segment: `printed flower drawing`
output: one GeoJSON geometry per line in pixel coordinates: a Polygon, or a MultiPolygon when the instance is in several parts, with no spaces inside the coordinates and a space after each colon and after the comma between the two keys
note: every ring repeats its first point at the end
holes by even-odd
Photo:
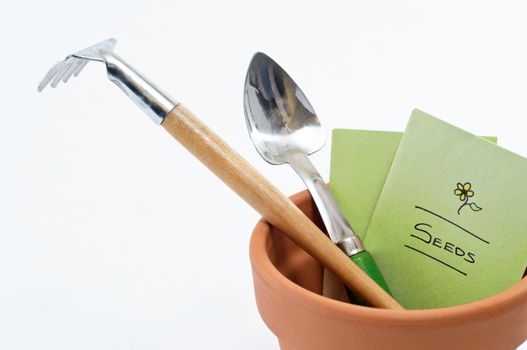
{"type": "Polygon", "coordinates": [[[471,188],[472,186],[470,182],[466,182],[465,184],[457,183],[457,186],[455,190],[454,189],[454,194],[459,197],[460,201],[462,201],[463,202],[459,208],[458,209],[458,215],[460,215],[461,209],[466,206],[469,206],[473,211],[477,212],[482,210],[482,208],[478,206],[475,202],[469,202],[469,199],[474,196],[474,192],[471,188]]]}

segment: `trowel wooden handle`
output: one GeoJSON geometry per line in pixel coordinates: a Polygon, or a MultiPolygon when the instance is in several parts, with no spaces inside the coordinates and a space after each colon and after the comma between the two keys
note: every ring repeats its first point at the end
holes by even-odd
{"type": "Polygon", "coordinates": [[[332,243],[323,232],[300,211],[296,206],[244,159],[183,106],[179,104],[168,114],[162,124],[166,130],[225,183],[273,225],[283,231],[287,236],[335,274],[350,288],[372,306],[393,309],[403,309],[400,305],[332,243]]]}

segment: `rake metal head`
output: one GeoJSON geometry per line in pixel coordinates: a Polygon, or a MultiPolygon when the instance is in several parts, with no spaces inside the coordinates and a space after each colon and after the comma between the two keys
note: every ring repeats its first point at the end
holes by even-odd
{"type": "Polygon", "coordinates": [[[38,91],[40,92],[51,82],[51,87],[55,88],[61,81],[65,83],[73,76],[78,76],[82,70],[87,64],[90,61],[106,62],[105,56],[101,55],[101,51],[112,52],[117,43],[116,39],[111,38],[77,52],[69,55],[64,59],[54,64],[42,80],[38,86],[38,91]]]}
{"type": "Polygon", "coordinates": [[[54,89],[61,81],[65,83],[73,76],[77,76],[90,60],[105,63],[108,78],[116,85],[157,124],[161,124],[170,111],[179,103],[160,89],[148,79],[112,51],[118,41],[112,38],[104,41],[75,53],[69,55],[63,60],[55,64],[48,72],[37,88],[40,93],[49,83],[54,89]]]}

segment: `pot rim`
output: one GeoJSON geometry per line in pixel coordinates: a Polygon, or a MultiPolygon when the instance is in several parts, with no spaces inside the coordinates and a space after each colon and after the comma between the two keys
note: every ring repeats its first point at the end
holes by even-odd
{"type": "MultiPolygon", "coordinates": [[[[254,274],[268,287],[278,293],[287,295],[290,301],[299,304],[304,308],[318,313],[321,308],[336,318],[342,318],[352,321],[383,323],[390,324],[392,327],[397,324],[402,326],[412,324],[425,322],[436,325],[442,323],[465,322],[471,319],[479,319],[488,314],[497,315],[511,309],[527,303],[527,278],[523,279],[504,291],[490,297],[469,303],[455,306],[441,308],[417,310],[391,310],[361,306],[342,302],[328,298],[301,287],[284,276],[273,264],[268,256],[266,244],[270,233],[271,225],[265,219],[261,218],[253,230],[250,242],[250,256],[254,274]]],[[[311,199],[306,190],[289,197],[297,205],[311,199]]]]}

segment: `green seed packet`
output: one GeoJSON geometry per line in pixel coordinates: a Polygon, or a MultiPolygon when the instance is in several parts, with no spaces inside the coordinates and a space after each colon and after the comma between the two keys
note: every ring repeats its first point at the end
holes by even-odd
{"type": "MultiPolygon", "coordinates": [[[[332,135],[330,178],[330,188],[340,208],[347,219],[351,224],[355,233],[364,239],[368,226],[401,140],[403,133],[399,132],[376,131],[345,129],[334,129],[332,135]]],[[[496,137],[488,136],[484,138],[494,143],[498,142],[496,137]]]]}
{"type": "Polygon", "coordinates": [[[395,297],[407,309],[423,309],[458,305],[478,300],[495,294],[506,289],[522,278],[527,254],[527,217],[524,210],[524,203],[527,196],[527,159],[418,110],[414,110],[395,156],[367,230],[364,243],[366,247],[375,258],[395,297]]]}

